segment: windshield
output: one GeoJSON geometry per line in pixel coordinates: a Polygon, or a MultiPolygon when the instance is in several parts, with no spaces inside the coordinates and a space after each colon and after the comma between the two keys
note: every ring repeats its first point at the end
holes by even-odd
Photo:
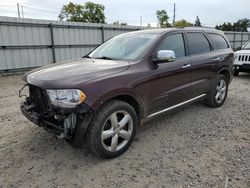
{"type": "Polygon", "coordinates": [[[249,50],[250,48],[250,41],[248,41],[243,48],[245,50],[249,50]]]}
{"type": "Polygon", "coordinates": [[[117,36],[109,40],[97,48],[87,56],[93,58],[99,59],[97,58],[104,59],[125,60],[134,60],[138,58],[144,51],[146,48],[150,46],[150,45],[157,36],[157,34],[133,33],[130,34],[126,34],[117,36]]]}

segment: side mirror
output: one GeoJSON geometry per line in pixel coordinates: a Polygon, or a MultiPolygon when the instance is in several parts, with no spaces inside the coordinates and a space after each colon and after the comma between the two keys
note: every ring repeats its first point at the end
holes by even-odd
{"type": "Polygon", "coordinates": [[[157,54],[157,59],[153,60],[153,62],[157,63],[157,64],[166,62],[170,62],[175,61],[176,57],[175,56],[175,52],[172,50],[159,50],[157,54]]]}

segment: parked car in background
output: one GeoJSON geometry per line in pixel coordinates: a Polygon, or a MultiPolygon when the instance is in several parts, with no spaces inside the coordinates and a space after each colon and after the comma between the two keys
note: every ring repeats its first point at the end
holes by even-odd
{"type": "Polygon", "coordinates": [[[239,72],[246,72],[250,73],[250,39],[239,51],[235,52],[234,69],[235,69],[234,74],[236,76],[238,76],[239,72]]]}
{"type": "Polygon", "coordinates": [[[38,125],[56,133],[59,137],[64,138],[73,146],[78,147],[85,143],[92,152],[101,158],[114,158],[127,150],[134,138],[138,126],[149,120],[179,107],[202,100],[211,107],[220,107],[226,100],[229,84],[232,78],[234,53],[223,32],[212,29],[193,27],[187,28],[179,28],[144,30],[119,35],[109,40],[82,58],[74,60],[50,65],[27,72],[23,78],[29,89],[29,95],[21,105],[22,113],[30,120],[38,125]]]}

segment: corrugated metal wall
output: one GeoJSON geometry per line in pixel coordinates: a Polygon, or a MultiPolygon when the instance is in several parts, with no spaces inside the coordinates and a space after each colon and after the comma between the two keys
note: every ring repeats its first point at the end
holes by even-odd
{"type": "MultiPolygon", "coordinates": [[[[126,32],[138,30],[142,28],[131,26],[117,26],[105,24],[83,23],[78,23],[55,21],[31,19],[24,19],[5,17],[0,17],[0,71],[5,72],[41,66],[46,64],[65,60],[83,56],[97,46],[113,36],[126,32]]],[[[242,32],[225,32],[233,48],[241,47],[246,41],[250,39],[250,33],[242,32]]]]}
{"type": "Polygon", "coordinates": [[[131,31],[139,30],[139,27],[127,26],[116,26],[105,24],[83,23],[78,23],[55,21],[28,19],[22,19],[6,17],[0,17],[0,71],[13,71],[17,69],[22,69],[36,67],[59,61],[80,57],[88,53],[94,48],[113,36],[126,32],[131,31]]]}
{"type": "Polygon", "coordinates": [[[231,44],[232,48],[235,49],[239,47],[242,47],[249,39],[250,41],[250,32],[231,32],[227,31],[226,33],[225,31],[225,34],[231,44]]]}

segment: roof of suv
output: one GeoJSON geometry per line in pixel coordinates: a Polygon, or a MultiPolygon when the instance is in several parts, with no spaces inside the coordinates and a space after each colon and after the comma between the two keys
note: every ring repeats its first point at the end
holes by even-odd
{"type": "Polygon", "coordinates": [[[136,31],[135,32],[147,33],[158,34],[166,33],[170,31],[175,31],[179,30],[186,31],[203,31],[207,32],[218,33],[222,34],[224,33],[220,30],[217,30],[213,28],[203,27],[180,27],[178,28],[162,28],[148,29],[136,31]]]}

